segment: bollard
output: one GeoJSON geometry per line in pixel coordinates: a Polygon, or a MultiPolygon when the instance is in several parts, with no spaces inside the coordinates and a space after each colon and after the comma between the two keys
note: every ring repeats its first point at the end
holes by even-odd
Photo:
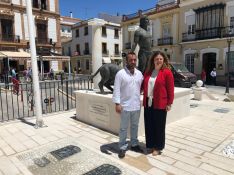
{"type": "Polygon", "coordinates": [[[201,80],[198,80],[196,83],[196,87],[194,87],[192,88],[194,93],[194,99],[199,100],[199,101],[202,100],[202,94],[205,88],[203,88],[201,87],[203,83],[201,80]]]}

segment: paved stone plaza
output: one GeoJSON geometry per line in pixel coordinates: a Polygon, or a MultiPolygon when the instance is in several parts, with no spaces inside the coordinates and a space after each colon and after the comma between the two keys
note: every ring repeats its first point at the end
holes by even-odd
{"type": "MultiPolygon", "coordinates": [[[[179,121],[167,125],[166,138],[166,148],[161,155],[154,157],[150,154],[141,154],[129,151],[124,159],[120,160],[117,155],[117,148],[118,136],[106,132],[80,122],[74,119],[75,111],[59,113],[44,117],[45,124],[49,126],[41,129],[35,129],[30,125],[17,121],[6,122],[0,124],[0,174],[9,175],[19,175],[23,174],[28,175],[33,174],[37,175],[41,174],[46,175],[59,174],[98,174],[98,170],[96,171],[91,171],[98,167],[100,169],[107,167],[106,171],[99,171],[103,174],[110,172],[116,172],[112,174],[134,174],[171,175],[176,174],[181,175],[185,174],[228,175],[234,174],[234,158],[233,154],[227,151],[232,145],[234,138],[234,102],[212,101],[206,99],[202,101],[191,100],[191,115],[179,121]],[[69,145],[73,145],[81,149],[81,151],[60,160],[50,153],[55,150],[69,145]],[[45,165],[40,166],[43,161],[45,165]]],[[[144,148],[144,137],[140,137],[141,144],[144,148]]],[[[27,121],[34,123],[36,119],[31,119],[27,121]]]]}

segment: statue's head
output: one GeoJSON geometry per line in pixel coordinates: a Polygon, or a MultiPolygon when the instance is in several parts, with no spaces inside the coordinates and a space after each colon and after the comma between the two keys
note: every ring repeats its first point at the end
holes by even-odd
{"type": "Polygon", "coordinates": [[[149,20],[147,16],[142,16],[140,19],[140,27],[146,29],[147,29],[147,27],[149,24],[149,20]]]}

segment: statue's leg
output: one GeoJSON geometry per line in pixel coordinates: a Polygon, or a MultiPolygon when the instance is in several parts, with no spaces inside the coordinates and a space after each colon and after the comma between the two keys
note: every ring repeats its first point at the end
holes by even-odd
{"type": "Polygon", "coordinates": [[[147,64],[146,66],[147,60],[147,58],[145,54],[142,54],[140,58],[139,59],[139,63],[140,67],[139,69],[142,73],[146,70],[147,64]]]}
{"type": "Polygon", "coordinates": [[[104,85],[106,88],[113,92],[113,89],[110,84],[110,81],[107,81],[104,85]]]}
{"type": "Polygon", "coordinates": [[[101,79],[101,80],[98,84],[99,88],[101,93],[104,93],[104,88],[103,90],[104,83],[105,83],[103,79],[101,79]]]}
{"type": "Polygon", "coordinates": [[[139,69],[142,73],[143,67],[142,68],[143,61],[142,63],[142,58],[143,54],[142,56],[142,50],[139,50],[138,55],[138,71],[139,69]]]}
{"type": "Polygon", "coordinates": [[[142,73],[142,62],[141,58],[137,59],[139,60],[138,64],[138,68],[142,73]]]}
{"type": "Polygon", "coordinates": [[[145,64],[144,70],[146,70],[149,63],[149,61],[151,57],[152,53],[147,53],[149,54],[145,54],[145,59],[144,59],[145,61],[144,66],[145,64]]]}

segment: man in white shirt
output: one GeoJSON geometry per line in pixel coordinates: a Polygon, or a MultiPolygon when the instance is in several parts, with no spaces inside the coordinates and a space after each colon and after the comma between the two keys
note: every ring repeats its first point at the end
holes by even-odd
{"type": "Polygon", "coordinates": [[[212,83],[216,86],[216,68],[213,68],[213,69],[210,74],[210,75],[212,79],[212,83]]]}
{"type": "Polygon", "coordinates": [[[126,141],[127,137],[127,132],[130,119],[131,139],[131,150],[142,153],[144,151],[139,147],[137,138],[138,134],[138,125],[139,121],[141,104],[140,103],[140,97],[141,85],[143,80],[143,76],[141,72],[136,69],[136,63],[137,59],[135,54],[136,53],[132,52],[127,54],[126,63],[126,67],[117,73],[115,79],[113,97],[113,101],[116,105],[116,112],[121,115],[121,119],[119,135],[119,155],[118,153],[119,158],[125,158],[125,153],[128,147],[128,145],[126,141]]]}

